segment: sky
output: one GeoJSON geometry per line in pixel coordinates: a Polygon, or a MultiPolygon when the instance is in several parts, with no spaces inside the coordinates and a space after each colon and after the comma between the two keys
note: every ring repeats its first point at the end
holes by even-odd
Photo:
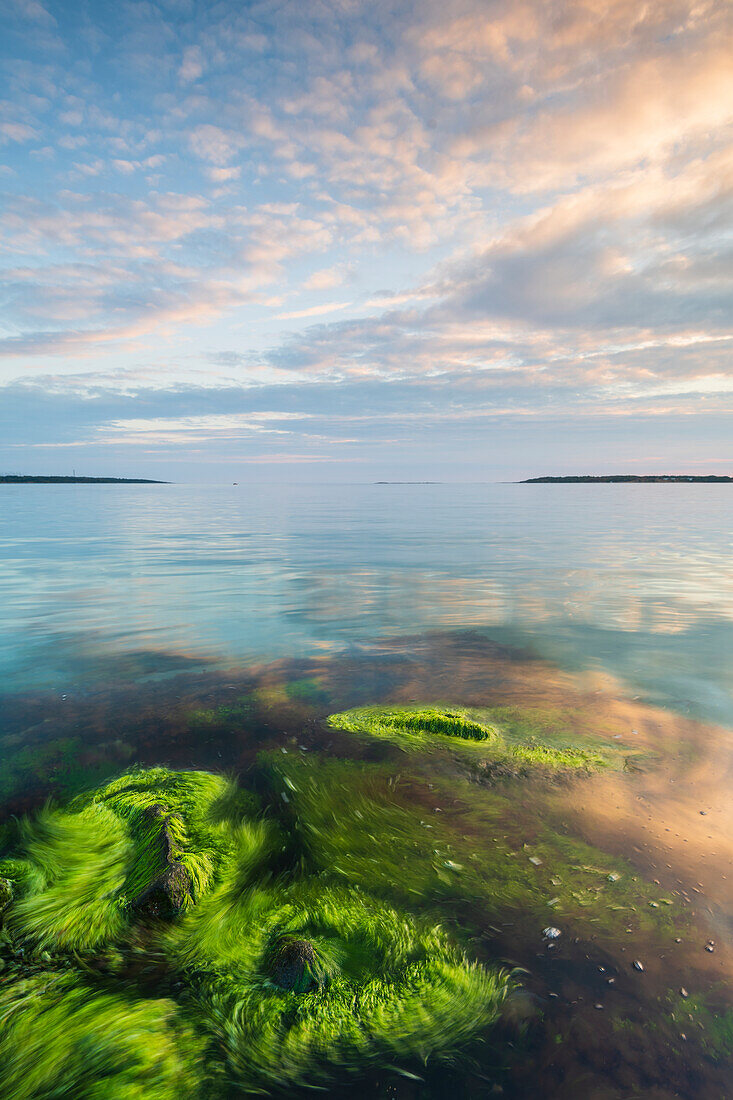
{"type": "Polygon", "coordinates": [[[427,480],[478,481],[577,473],[733,473],[733,259],[733,6],[726,0],[208,0],[2,0],[0,103],[0,472],[158,477],[189,482],[427,480]]]}

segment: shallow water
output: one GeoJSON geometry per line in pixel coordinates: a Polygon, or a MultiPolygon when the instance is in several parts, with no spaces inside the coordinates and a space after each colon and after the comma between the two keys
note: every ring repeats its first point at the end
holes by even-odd
{"type": "Polygon", "coordinates": [[[613,674],[628,692],[733,727],[733,584],[730,486],[706,485],[510,485],[210,486],[1,486],[0,505],[0,676],[11,691],[47,685],[64,690],[99,680],[169,671],[202,662],[245,663],[277,656],[303,656],[434,629],[478,629],[497,640],[531,648],[565,665],[613,674]]]}
{"type": "MultiPolygon", "coordinates": [[[[451,1067],[411,1065],[332,1085],[329,1096],[566,1098],[722,1100],[732,1092],[733,867],[730,548],[723,521],[726,486],[384,486],[287,489],[27,486],[4,495],[0,725],[0,823],[11,845],[12,815],[36,812],[50,796],[60,803],[135,764],[222,770],[265,798],[266,813],[285,829],[327,813],[326,873],[427,920],[439,920],[482,964],[518,967],[523,994],[513,999],[501,1023],[451,1067]],[[331,713],[382,702],[493,708],[499,723],[519,719],[551,743],[581,743],[605,751],[613,764],[595,774],[517,772],[438,741],[415,746],[333,728],[326,720],[331,713]],[[316,782],[321,802],[300,806],[298,794],[316,782]],[[550,924],[562,930],[556,943],[541,934],[550,924]]],[[[0,974],[27,975],[34,962],[13,954],[0,974]]]]}

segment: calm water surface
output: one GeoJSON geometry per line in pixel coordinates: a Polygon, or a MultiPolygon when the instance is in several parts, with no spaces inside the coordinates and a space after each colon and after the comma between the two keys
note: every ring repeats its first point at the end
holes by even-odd
{"type": "Polygon", "coordinates": [[[441,629],[477,629],[497,640],[530,647],[563,665],[612,672],[627,692],[733,726],[733,585],[730,487],[709,485],[535,486],[507,485],[191,486],[0,486],[0,673],[7,691],[39,687],[73,688],[99,678],[171,671],[191,661],[239,664],[280,656],[303,656],[372,644],[381,638],[441,629]]]}

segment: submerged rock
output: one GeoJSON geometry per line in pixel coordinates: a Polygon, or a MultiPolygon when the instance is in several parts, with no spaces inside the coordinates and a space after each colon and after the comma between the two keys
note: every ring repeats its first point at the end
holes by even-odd
{"type": "Polygon", "coordinates": [[[13,891],[12,884],[8,879],[0,877],[0,914],[2,914],[9,905],[13,897],[13,891]]]}
{"type": "Polygon", "coordinates": [[[287,841],[288,819],[275,823],[262,817],[255,797],[211,773],[136,768],[75,800],[67,809],[46,808],[24,826],[18,849],[0,868],[11,879],[13,932],[30,945],[30,965],[7,953],[11,976],[0,984],[0,1096],[21,1098],[30,1066],[40,1084],[37,1094],[50,1095],[57,1074],[64,1095],[87,1097],[87,1083],[104,1079],[109,1096],[210,1097],[224,1074],[243,1093],[290,1095],[302,1086],[319,1087],[350,1073],[450,1055],[499,1019],[501,1007],[515,983],[507,971],[470,961],[442,930],[370,896],[369,891],[330,883],[317,858],[294,856],[301,849],[287,841]],[[177,1015],[179,995],[197,1034],[218,1034],[222,1045],[201,1047],[181,1079],[175,1081],[176,1065],[186,1066],[192,1042],[187,1023],[177,1015]],[[158,1068],[160,1048],[173,1075],[171,1088],[154,1078],[146,1060],[150,1049],[158,1068]],[[171,999],[153,1001],[163,982],[171,999]],[[289,851],[293,875],[280,874],[289,851]],[[102,980],[89,982],[90,969],[102,980]]]}
{"type": "Polygon", "coordinates": [[[150,855],[161,867],[160,873],[131,901],[131,908],[141,916],[168,919],[175,917],[193,902],[192,880],[189,873],[180,861],[175,858],[176,847],[171,832],[171,824],[175,816],[166,814],[165,807],[156,804],[146,809],[142,817],[154,827],[158,828],[157,836],[148,841],[158,849],[150,855]]]}
{"type": "Polygon", "coordinates": [[[316,955],[313,945],[308,940],[282,940],[275,951],[272,967],[272,976],[274,983],[284,990],[300,993],[310,992],[318,986],[316,975],[316,955]]]}

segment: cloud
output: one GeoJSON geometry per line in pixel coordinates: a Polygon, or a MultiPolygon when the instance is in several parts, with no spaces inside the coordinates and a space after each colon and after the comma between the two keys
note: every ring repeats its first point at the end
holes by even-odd
{"type": "Polygon", "coordinates": [[[347,308],[353,303],[349,302],[343,302],[341,303],[326,303],[295,311],[281,313],[277,315],[277,319],[286,320],[310,318],[310,317],[323,315],[347,308]]]}
{"type": "Polygon", "coordinates": [[[179,78],[183,83],[187,83],[197,80],[203,75],[204,69],[204,62],[202,50],[197,46],[190,46],[185,49],[179,70],[179,78]]]}
{"type": "Polygon", "coordinates": [[[342,266],[338,265],[337,266],[313,272],[303,283],[303,290],[323,290],[332,289],[342,284],[344,280],[344,272],[342,266]]]}
{"type": "Polygon", "coordinates": [[[32,127],[22,123],[6,122],[0,122],[0,143],[13,142],[25,142],[37,137],[37,133],[32,127]]]}
{"type": "Polygon", "coordinates": [[[227,131],[218,126],[209,123],[199,125],[189,133],[189,143],[195,155],[218,166],[224,166],[235,156],[245,143],[244,137],[232,131],[227,131]]]}
{"type": "Polygon", "coordinates": [[[144,436],[172,454],[192,432],[201,446],[233,451],[221,408],[181,411],[176,386],[196,382],[196,400],[247,402],[256,390],[283,411],[320,413],[320,423],[298,424],[292,455],[340,437],[405,458],[407,448],[429,445],[428,424],[450,448],[463,448],[498,423],[613,422],[708,418],[730,402],[733,72],[726,44],[731,10],[722,0],[572,0],[559,6],[535,0],[310,4],[123,5],[118,8],[68,6],[59,22],[36,0],[22,0],[10,11],[6,99],[0,103],[0,134],[7,163],[0,226],[4,379],[55,376],[73,432],[58,445],[141,447],[144,436]],[[115,386],[143,407],[107,415],[115,386]],[[142,392],[157,387],[168,394],[155,416],[142,392]],[[80,434],[73,401],[97,415],[80,434]],[[318,300],[348,280],[348,302],[318,300]]]}

